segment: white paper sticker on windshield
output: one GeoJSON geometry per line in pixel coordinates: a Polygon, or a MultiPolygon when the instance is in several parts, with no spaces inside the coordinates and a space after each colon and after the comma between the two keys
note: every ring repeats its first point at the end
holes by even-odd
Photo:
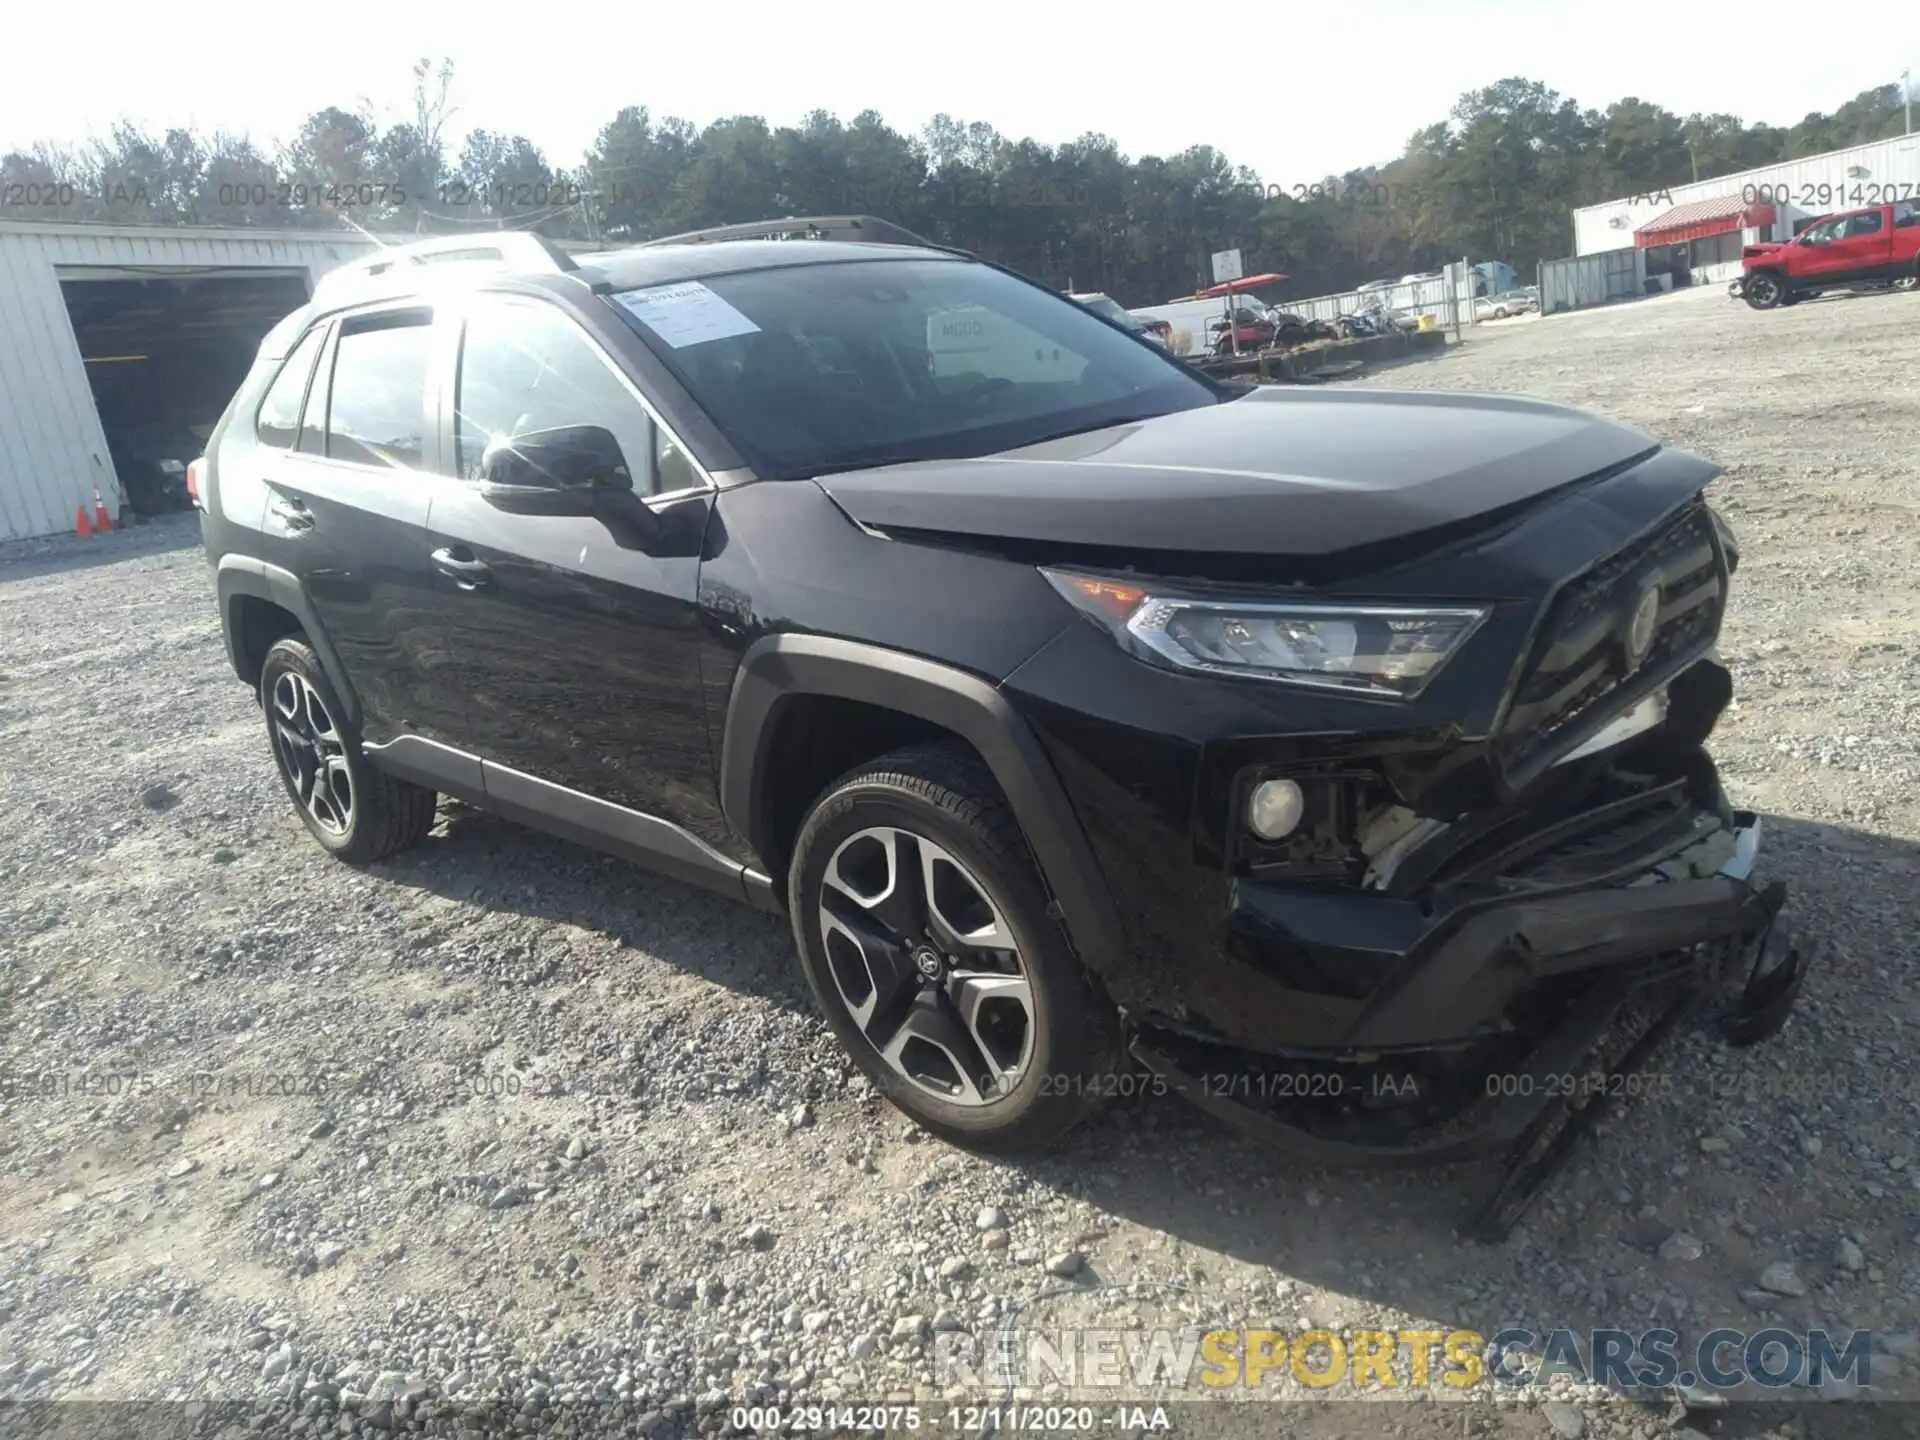
{"type": "Polygon", "coordinates": [[[759,328],[735,307],[698,281],[652,287],[614,294],[611,298],[635,315],[669,345],[677,349],[738,335],[757,332],[759,328]]]}

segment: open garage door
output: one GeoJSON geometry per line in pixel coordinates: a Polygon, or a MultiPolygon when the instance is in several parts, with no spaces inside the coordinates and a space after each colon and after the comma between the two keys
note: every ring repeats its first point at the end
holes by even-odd
{"type": "Polygon", "coordinates": [[[272,326],[308,300],[309,276],[305,270],[168,268],[58,268],[59,279],[115,471],[128,504],[142,516],[187,506],[184,465],[200,454],[207,436],[248,371],[259,344],[272,326]]]}

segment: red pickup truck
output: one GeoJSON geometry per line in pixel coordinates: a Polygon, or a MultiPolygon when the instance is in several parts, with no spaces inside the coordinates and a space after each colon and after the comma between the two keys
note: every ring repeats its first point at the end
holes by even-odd
{"type": "Polygon", "coordinates": [[[1748,245],[1742,250],[1742,296],[1755,309],[1774,309],[1827,289],[1873,282],[1910,286],[1920,277],[1920,201],[1900,201],[1822,218],[1789,242],[1748,245]]]}

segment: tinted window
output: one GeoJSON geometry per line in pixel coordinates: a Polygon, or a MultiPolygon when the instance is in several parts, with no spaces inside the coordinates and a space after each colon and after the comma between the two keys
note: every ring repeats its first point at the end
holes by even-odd
{"type": "Polygon", "coordinates": [[[1904,201],[1893,205],[1893,223],[1895,228],[1907,228],[1920,224],[1920,209],[1912,202],[1904,201]]]}
{"type": "Polygon", "coordinates": [[[1072,300],[977,263],[944,258],[804,264],[652,287],[611,297],[658,356],[763,476],[784,478],[907,460],[986,454],[1056,436],[1218,402],[1219,393],[1179,363],[1113,330],[1072,300]]]}
{"type": "Polygon", "coordinates": [[[554,307],[536,302],[481,301],[468,319],[462,347],[456,404],[459,474],[476,479],[481,458],[489,441],[562,426],[588,424],[604,427],[614,434],[637,485],[649,488],[655,441],[650,417],[612,368],[602,349],[577,325],[554,307]]]}
{"type": "MultiPolygon", "coordinates": [[[[330,341],[323,339],[318,365],[309,388],[295,448],[297,452],[315,456],[324,455],[326,448],[326,423],[329,393],[332,377],[334,348],[330,341]]],[[[322,326],[323,332],[331,330],[331,326],[322,326]]]]}
{"type": "Polygon", "coordinates": [[[1855,236],[1876,233],[1882,229],[1883,214],[1878,210],[1853,215],[1849,220],[1847,232],[1848,236],[1855,236]]]}
{"type": "Polygon", "coordinates": [[[418,312],[400,316],[383,316],[345,322],[336,348],[328,410],[326,454],[330,458],[398,468],[417,468],[423,463],[425,398],[430,333],[429,317],[418,312]]]}
{"type": "Polygon", "coordinates": [[[325,326],[321,325],[308,333],[288,356],[262,401],[256,418],[256,432],[260,443],[279,448],[291,448],[294,442],[309,381],[325,332],[325,326]]]}

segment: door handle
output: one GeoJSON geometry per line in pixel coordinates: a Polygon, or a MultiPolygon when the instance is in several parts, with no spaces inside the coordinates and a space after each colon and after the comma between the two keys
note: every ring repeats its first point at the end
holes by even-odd
{"type": "Polygon", "coordinates": [[[433,551],[431,558],[435,567],[439,572],[452,578],[462,590],[474,590],[490,581],[490,566],[474,557],[465,547],[447,547],[433,551]]]}
{"type": "Polygon", "coordinates": [[[314,526],[314,517],[304,502],[296,498],[273,494],[268,501],[268,511],[288,529],[300,531],[309,530],[314,526]]]}

